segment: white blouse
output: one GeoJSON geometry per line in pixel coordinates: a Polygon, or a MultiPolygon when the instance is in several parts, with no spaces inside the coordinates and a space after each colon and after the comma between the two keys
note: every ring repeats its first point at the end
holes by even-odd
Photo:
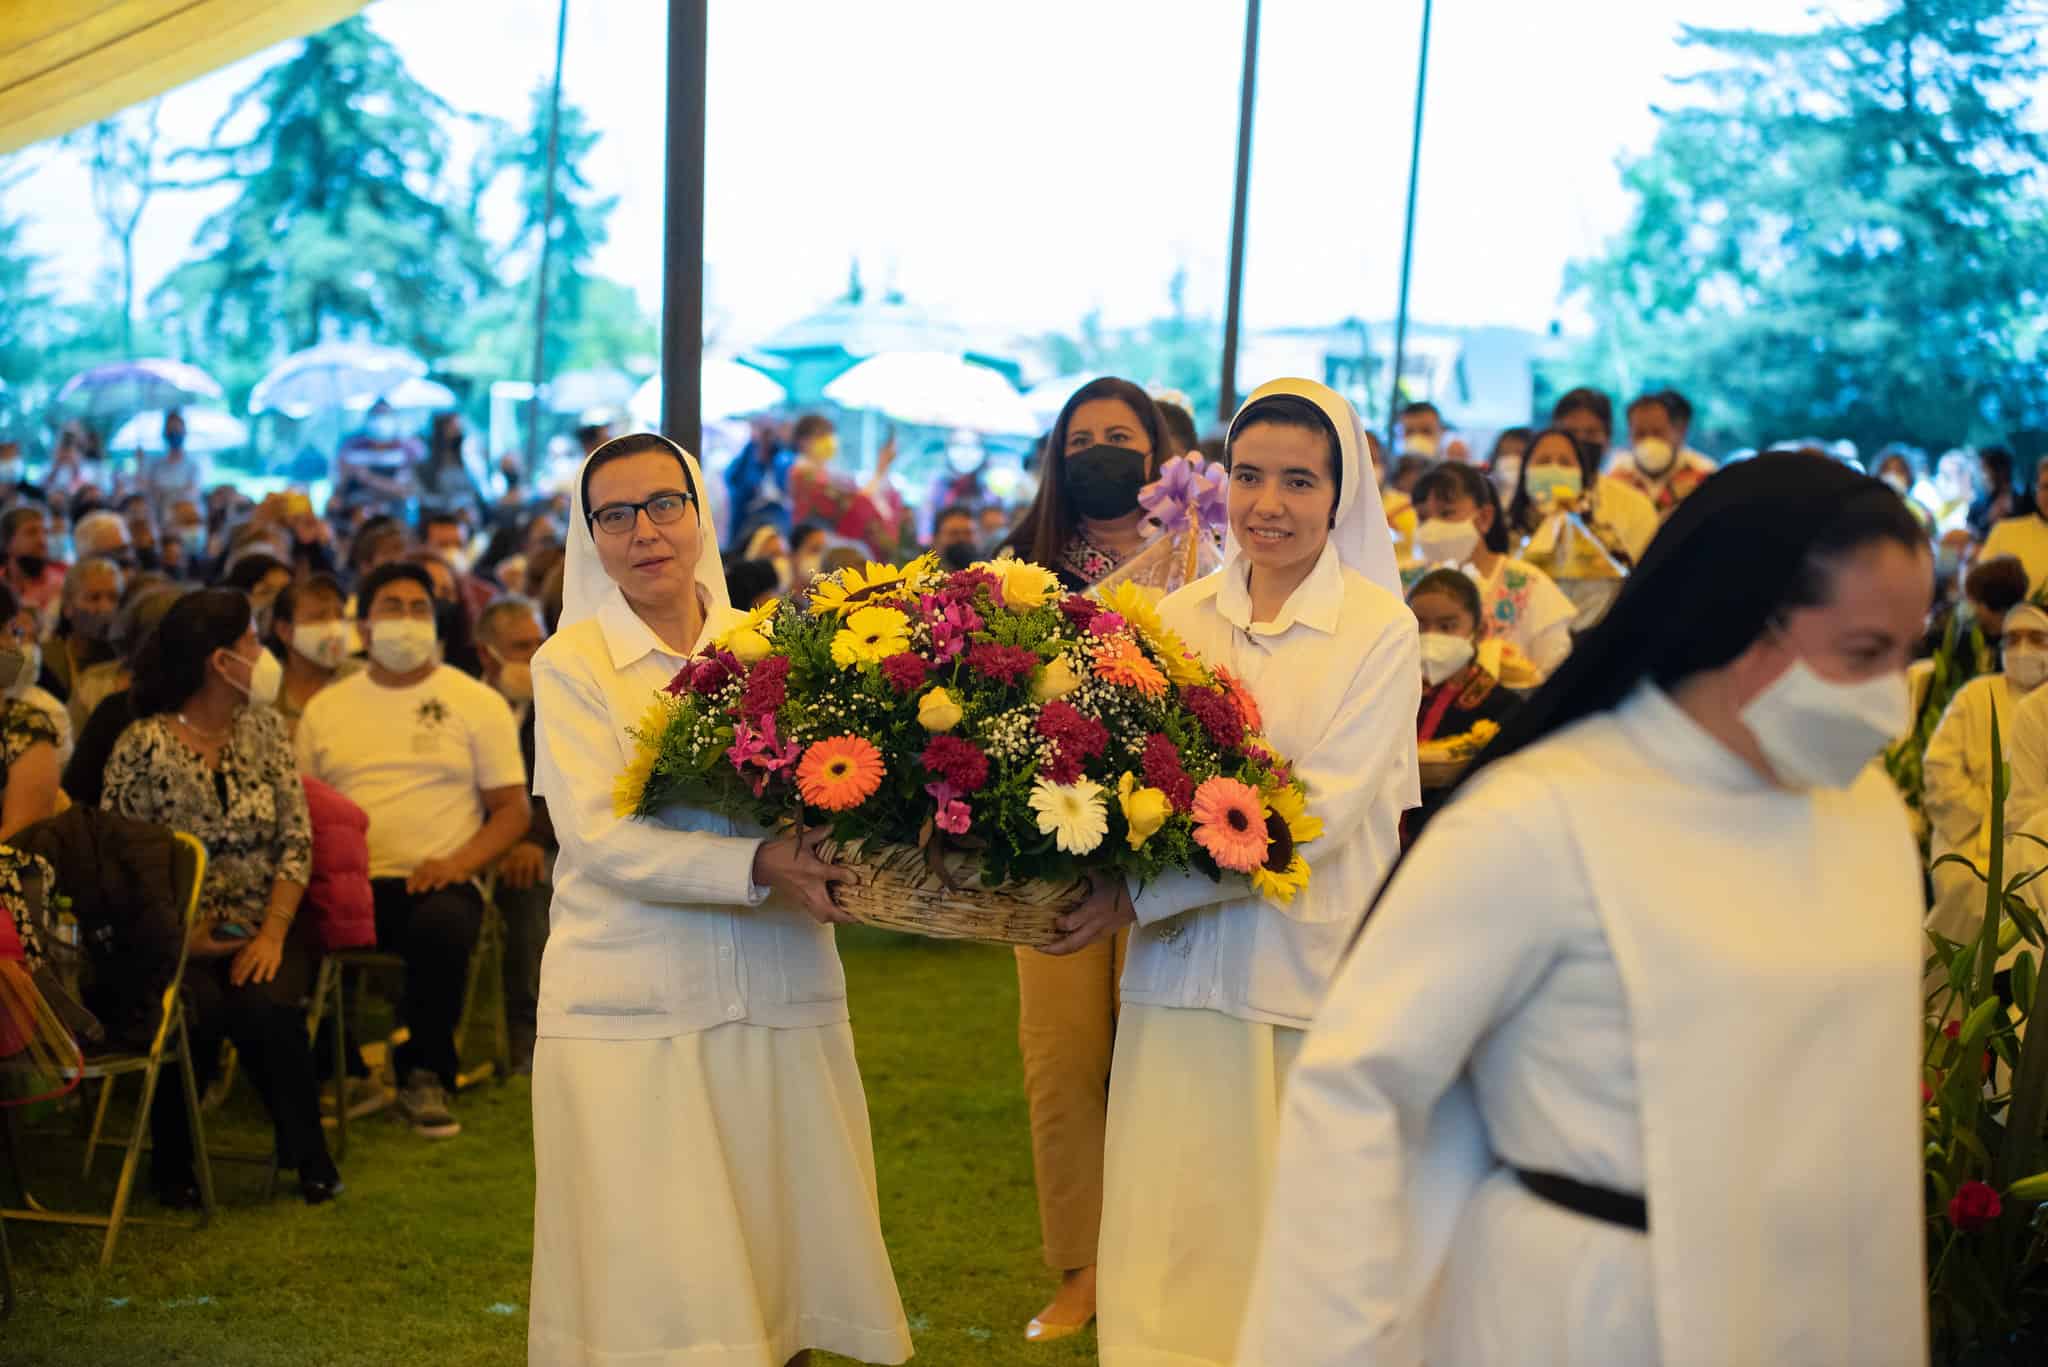
{"type": "MultiPolygon", "coordinates": [[[[684,1035],[737,1020],[786,1029],[847,1021],[843,975],[831,929],[752,884],[751,868],[761,835],[740,832],[731,819],[679,806],[652,823],[613,814],[613,784],[635,754],[634,729],[686,658],[667,648],[613,588],[595,617],[564,629],[545,644],[533,661],[536,719],[536,793],[546,799],[560,845],[541,982],[537,1030],[545,1037],[644,1039],[684,1035]]],[[[739,620],[742,614],[726,609],[710,614],[694,650],[739,620]]]]}
{"type": "Polygon", "coordinates": [[[1326,547],[1322,560],[1270,623],[1253,624],[1245,566],[1239,559],[1163,600],[1160,615],[1207,662],[1225,667],[1243,680],[1263,712],[1263,733],[1307,787],[1310,813],[1325,822],[1324,835],[1301,850],[1311,869],[1311,884],[1285,909],[1247,892],[1242,877],[1219,885],[1197,872],[1163,879],[1133,895],[1141,927],[1132,938],[1122,982],[1123,1000],[1153,1005],[1212,1009],[1241,1019],[1305,1028],[1364,907],[1399,850],[1399,816],[1419,801],[1415,730],[1421,684],[1418,633],[1413,615],[1400,599],[1342,565],[1334,548],[1326,547]]]}

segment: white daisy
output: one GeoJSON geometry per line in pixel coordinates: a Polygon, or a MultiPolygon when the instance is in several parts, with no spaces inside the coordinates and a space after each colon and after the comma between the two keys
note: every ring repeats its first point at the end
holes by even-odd
{"type": "Polygon", "coordinates": [[[1055,836],[1057,847],[1064,852],[1081,855],[1093,852],[1105,838],[1108,827],[1107,809],[1102,799],[1104,790],[1100,784],[1084,778],[1071,785],[1059,785],[1042,778],[1035,783],[1029,804],[1037,814],[1039,831],[1055,836]]]}

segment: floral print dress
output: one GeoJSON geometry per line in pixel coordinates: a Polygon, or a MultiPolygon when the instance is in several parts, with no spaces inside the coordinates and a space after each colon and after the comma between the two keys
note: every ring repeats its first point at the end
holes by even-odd
{"type": "MultiPolygon", "coordinates": [[[[40,858],[0,845],[0,902],[9,910],[31,972],[43,962],[42,927],[37,912],[55,886],[51,866],[40,858]]],[[[5,792],[7,773],[20,758],[37,744],[59,745],[60,737],[54,721],[40,708],[17,699],[0,700],[0,794],[5,792]]]]}
{"type": "Polygon", "coordinates": [[[174,734],[169,719],[159,714],[134,723],[122,734],[107,765],[102,807],[135,819],[161,824],[192,834],[205,845],[208,855],[200,912],[205,919],[262,922],[275,880],[304,884],[310,878],[312,841],[306,798],[283,721],[269,708],[244,708],[238,712],[215,771],[174,734]]]}

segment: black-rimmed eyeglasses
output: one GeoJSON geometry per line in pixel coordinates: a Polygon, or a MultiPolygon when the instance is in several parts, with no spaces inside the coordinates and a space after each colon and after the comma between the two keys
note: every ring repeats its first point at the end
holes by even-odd
{"type": "Polygon", "coordinates": [[[639,514],[643,509],[652,523],[658,526],[676,523],[695,500],[686,493],[664,492],[638,502],[620,502],[608,504],[590,514],[588,519],[597,529],[614,536],[629,534],[637,524],[639,514]]]}

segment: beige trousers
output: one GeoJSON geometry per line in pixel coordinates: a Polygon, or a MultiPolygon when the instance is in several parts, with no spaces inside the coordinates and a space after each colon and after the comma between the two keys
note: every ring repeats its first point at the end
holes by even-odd
{"type": "Polygon", "coordinates": [[[1066,1271],[1095,1264],[1103,1198],[1103,1168],[1110,1069],[1118,1015],[1118,989],[1130,932],[1128,927],[1110,941],[1101,941],[1071,956],[1055,957],[1021,946],[1016,951],[1020,992],[1019,1038],[1028,1103],[1045,1260],[1053,1270],[1066,1271]]]}

